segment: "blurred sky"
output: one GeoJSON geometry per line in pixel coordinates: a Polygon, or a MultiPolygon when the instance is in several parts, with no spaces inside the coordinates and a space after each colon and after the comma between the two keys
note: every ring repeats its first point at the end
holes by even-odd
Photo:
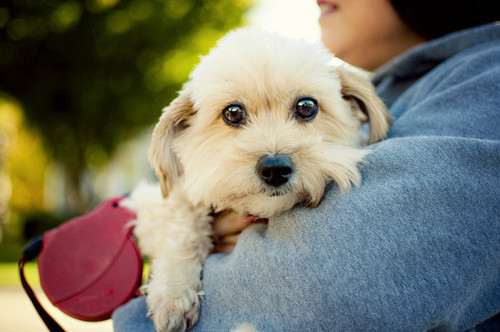
{"type": "Polygon", "coordinates": [[[318,23],[319,9],[315,0],[256,0],[256,6],[252,9],[248,15],[249,24],[255,26],[268,30],[273,31],[292,38],[301,38],[311,42],[314,42],[320,39],[320,32],[318,23]]]}

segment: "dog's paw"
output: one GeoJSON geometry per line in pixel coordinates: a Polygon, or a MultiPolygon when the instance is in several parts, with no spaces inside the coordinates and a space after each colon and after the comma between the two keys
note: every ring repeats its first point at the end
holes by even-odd
{"type": "Polygon", "coordinates": [[[151,317],[155,325],[157,331],[164,332],[185,331],[197,323],[200,304],[198,293],[192,289],[188,289],[183,292],[176,292],[160,294],[161,293],[150,292],[147,297],[148,313],[151,317]]]}

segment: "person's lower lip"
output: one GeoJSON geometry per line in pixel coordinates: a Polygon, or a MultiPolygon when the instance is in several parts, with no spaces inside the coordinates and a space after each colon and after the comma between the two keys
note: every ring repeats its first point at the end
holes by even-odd
{"type": "Polygon", "coordinates": [[[320,8],[321,12],[319,19],[321,19],[334,13],[338,11],[338,7],[336,5],[323,0],[317,0],[317,3],[320,8]]]}

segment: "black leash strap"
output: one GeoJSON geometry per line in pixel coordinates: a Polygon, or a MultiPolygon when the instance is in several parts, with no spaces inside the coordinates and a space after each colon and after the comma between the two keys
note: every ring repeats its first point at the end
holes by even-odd
{"type": "Polygon", "coordinates": [[[28,283],[25,277],[24,272],[24,267],[27,262],[32,260],[36,258],[39,254],[43,246],[43,237],[39,236],[28,243],[24,249],[21,257],[18,262],[18,268],[22,285],[25,291],[33,304],[39,315],[49,330],[51,332],[65,332],[62,328],[47,312],[40,303],[37,298],[34,292],[28,283]]]}

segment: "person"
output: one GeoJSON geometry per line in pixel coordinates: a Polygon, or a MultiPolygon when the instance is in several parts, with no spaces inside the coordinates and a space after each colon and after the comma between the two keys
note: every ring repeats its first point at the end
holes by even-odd
{"type": "MultiPolygon", "coordinates": [[[[222,238],[220,251],[233,253],[210,255],[204,265],[200,319],[192,331],[228,331],[246,322],[260,331],[364,331],[371,330],[414,331],[437,330],[441,331],[492,330],[499,329],[500,295],[500,55],[500,25],[495,22],[500,12],[496,1],[370,0],[318,0],[323,43],[340,58],[351,64],[374,72],[373,82],[395,120],[386,140],[370,146],[371,153],[361,167],[362,185],[341,195],[333,184],[329,186],[320,205],[316,209],[297,208],[269,221],[267,225],[253,225],[242,231],[235,247],[236,234],[248,225],[233,216],[214,221],[214,230],[222,238]]],[[[113,319],[115,331],[145,331],[155,329],[147,316],[145,298],[137,298],[115,311],[113,319]]]]}

